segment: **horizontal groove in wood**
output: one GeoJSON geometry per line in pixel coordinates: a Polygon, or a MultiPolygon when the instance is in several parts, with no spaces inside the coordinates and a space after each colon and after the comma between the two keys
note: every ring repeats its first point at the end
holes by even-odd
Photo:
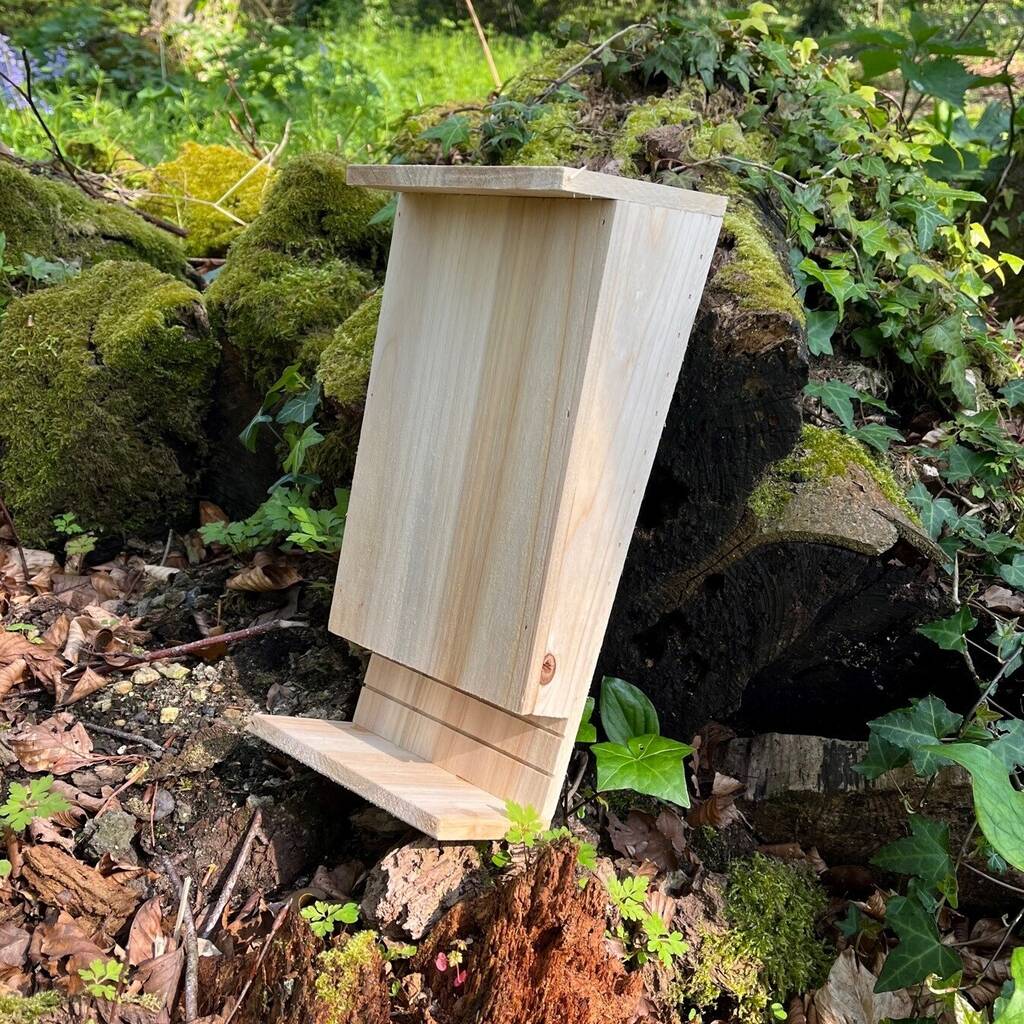
{"type": "Polygon", "coordinates": [[[460,778],[493,794],[501,800],[512,800],[541,809],[553,804],[561,787],[561,778],[555,778],[490,746],[483,746],[480,740],[455,730],[364,685],[360,695],[354,719],[355,723],[379,735],[403,749],[429,760],[460,778]]]}
{"type": "Polygon", "coordinates": [[[437,839],[501,839],[508,827],[502,800],[433,763],[357,725],[327,720],[256,714],[249,724],[250,731],[275,747],[437,839]]]}
{"type": "Polygon", "coordinates": [[[377,655],[372,655],[364,685],[384,694],[405,705],[529,764],[549,772],[557,760],[568,725],[567,721],[546,719],[541,722],[506,711],[440,681],[377,655]],[[551,725],[562,725],[562,732],[555,731],[551,725]]]}

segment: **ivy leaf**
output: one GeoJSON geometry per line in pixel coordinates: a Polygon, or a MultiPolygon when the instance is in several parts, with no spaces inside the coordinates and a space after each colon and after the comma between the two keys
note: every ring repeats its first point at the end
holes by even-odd
{"type": "Polygon", "coordinates": [[[1017,947],[1012,951],[1010,970],[1013,982],[1012,992],[1008,996],[1002,995],[996,1000],[993,1009],[993,1024],[1024,1024],[1024,947],[1017,947]]]}
{"type": "Polygon", "coordinates": [[[580,743],[594,743],[597,739],[597,733],[595,724],[591,721],[595,706],[595,698],[589,695],[586,699],[583,713],[578,728],[575,742],[580,743]]]}
{"type": "Polygon", "coordinates": [[[470,136],[470,126],[468,118],[462,115],[451,115],[440,122],[421,132],[419,137],[424,140],[436,141],[440,143],[443,155],[448,156],[454,147],[468,141],[470,136]]]}
{"type": "Polygon", "coordinates": [[[902,63],[903,74],[918,91],[945,101],[958,108],[963,109],[965,92],[975,79],[958,60],[948,56],[938,56],[916,65],[904,59],[902,63]]]}
{"type": "Polygon", "coordinates": [[[989,748],[967,743],[956,743],[927,748],[926,751],[960,764],[971,774],[975,811],[981,831],[995,851],[1009,863],[1020,870],[1024,870],[1024,794],[1010,784],[1008,771],[1002,760],[989,748]]]}
{"type": "Polygon", "coordinates": [[[880,452],[886,452],[892,443],[905,441],[904,436],[900,432],[889,426],[876,423],[870,423],[851,432],[852,436],[880,452]]]}
{"type": "Polygon", "coordinates": [[[592,746],[596,761],[598,792],[626,789],[689,807],[690,801],[683,769],[683,758],[693,753],[694,747],[658,735],[632,736],[625,745],[612,742],[599,743],[592,746]]]}
{"type": "Polygon", "coordinates": [[[855,237],[860,241],[863,251],[870,256],[881,254],[894,258],[899,255],[901,250],[888,226],[880,220],[868,219],[861,221],[851,217],[850,221],[855,237]]]}
{"type": "Polygon", "coordinates": [[[809,257],[802,260],[797,268],[820,283],[826,292],[834,298],[838,306],[841,320],[845,310],[845,302],[850,299],[865,298],[867,294],[865,285],[856,281],[847,269],[824,269],[809,257]]]}
{"type": "Polygon", "coordinates": [[[898,211],[912,215],[914,219],[916,237],[921,250],[926,252],[932,247],[936,228],[945,225],[952,223],[934,204],[907,197],[895,205],[898,211]]]}
{"type": "Polygon", "coordinates": [[[607,676],[602,679],[600,694],[600,716],[603,729],[613,743],[624,745],[633,737],[659,734],[660,730],[658,715],[652,703],[640,689],[621,679],[607,676]]]}
{"type": "Polygon", "coordinates": [[[861,774],[868,780],[874,780],[891,770],[906,765],[910,760],[910,751],[881,738],[873,729],[869,735],[868,750],[864,760],[854,766],[854,770],[861,774]]]}
{"type": "Polygon", "coordinates": [[[804,393],[821,400],[825,406],[837,416],[844,427],[849,431],[854,430],[854,413],[851,399],[860,398],[860,391],[841,381],[833,379],[826,381],[811,381],[804,387],[804,393]]]}
{"type": "Polygon", "coordinates": [[[999,575],[1011,586],[1019,590],[1024,590],[1024,554],[1019,553],[1014,555],[1012,563],[1008,565],[1004,564],[999,567],[999,575]]]}
{"type": "Polygon", "coordinates": [[[874,988],[875,993],[891,992],[920,983],[933,974],[945,979],[962,969],[962,962],[955,951],[942,943],[934,920],[917,902],[906,897],[890,898],[886,908],[886,922],[897,934],[900,942],[887,956],[874,988]]]}
{"type": "Polygon", "coordinates": [[[917,632],[931,639],[942,649],[966,653],[966,644],[965,635],[977,625],[977,621],[971,614],[966,605],[961,605],[955,614],[947,618],[923,625],[917,628],[917,632]]]}
{"type": "Polygon", "coordinates": [[[256,444],[260,431],[261,426],[272,421],[272,416],[261,412],[256,414],[239,435],[239,439],[245,448],[251,452],[255,452],[256,444]]]}
{"type": "Polygon", "coordinates": [[[1010,381],[1000,389],[1000,393],[1011,408],[1024,404],[1024,378],[1019,378],[1010,381]]]}
{"type": "Polygon", "coordinates": [[[839,321],[839,315],[837,311],[809,311],[806,315],[806,329],[808,350],[814,355],[833,355],[831,340],[839,321]]]}
{"type": "Polygon", "coordinates": [[[393,222],[397,213],[398,199],[398,195],[394,194],[388,202],[377,211],[367,222],[369,226],[375,226],[379,224],[389,224],[393,222]]]}
{"type": "Polygon", "coordinates": [[[945,498],[933,499],[922,483],[918,481],[908,493],[908,498],[920,517],[923,525],[929,536],[934,540],[939,537],[945,525],[956,521],[958,517],[950,500],[945,498]]]}
{"type": "Polygon", "coordinates": [[[320,402],[321,394],[321,384],[318,378],[314,378],[313,383],[301,393],[294,396],[287,401],[276,415],[277,422],[283,424],[292,422],[299,423],[306,423],[313,417],[320,402]]]}
{"type": "Polygon", "coordinates": [[[954,444],[946,451],[947,469],[944,475],[947,482],[954,483],[967,481],[979,475],[986,468],[986,459],[980,454],[960,444],[954,444]]]}
{"type": "Polygon", "coordinates": [[[1002,762],[1008,773],[1024,765],[1024,720],[1018,719],[1010,719],[1000,723],[1001,733],[987,748],[1002,762]]]}
{"type": "Polygon", "coordinates": [[[324,436],[317,431],[316,424],[309,424],[294,442],[282,466],[287,473],[297,476],[300,472],[308,450],[324,440],[324,436]]]}
{"type": "Polygon", "coordinates": [[[946,897],[952,907],[957,907],[957,885],[954,865],[950,852],[949,832],[948,825],[919,815],[911,815],[909,819],[911,835],[888,844],[871,857],[871,863],[886,870],[901,874],[915,876],[928,888],[937,890],[946,897]]]}
{"type": "Polygon", "coordinates": [[[962,722],[962,716],[949,710],[942,700],[933,695],[911,703],[910,707],[895,710],[869,722],[870,735],[909,754],[915,769],[922,775],[932,774],[943,761],[932,752],[935,742],[953,732],[962,722]]]}

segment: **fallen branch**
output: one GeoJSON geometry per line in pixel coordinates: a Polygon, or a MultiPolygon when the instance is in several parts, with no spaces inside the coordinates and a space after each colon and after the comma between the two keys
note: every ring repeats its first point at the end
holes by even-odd
{"type": "Polygon", "coordinates": [[[234,631],[208,637],[171,647],[148,652],[142,655],[132,656],[128,664],[114,667],[130,667],[151,662],[187,656],[211,648],[245,640],[281,629],[296,628],[306,628],[307,622],[281,619],[234,631]]]}
{"type": "Polygon", "coordinates": [[[163,746],[157,742],[145,736],[123,730],[86,721],[81,723],[90,731],[101,735],[105,735],[126,742],[144,746],[154,751],[159,759],[166,752],[163,746]]]}
{"type": "Polygon", "coordinates": [[[184,926],[186,962],[184,989],[185,1017],[185,1024],[190,1024],[198,1018],[198,942],[195,923],[187,897],[187,892],[167,855],[161,855],[161,862],[165,872],[172,882],[178,894],[179,902],[179,912],[184,926]]]}
{"type": "Polygon", "coordinates": [[[242,870],[249,859],[254,841],[262,822],[262,814],[260,809],[256,808],[244,836],[235,861],[222,887],[216,902],[204,920],[200,933],[203,938],[209,938],[217,924],[234,891],[242,870]]]}

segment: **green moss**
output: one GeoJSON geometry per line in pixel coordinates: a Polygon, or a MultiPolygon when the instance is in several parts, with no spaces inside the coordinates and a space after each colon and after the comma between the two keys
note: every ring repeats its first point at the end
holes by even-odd
{"type": "Polygon", "coordinates": [[[716,121],[707,121],[687,139],[687,147],[690,159],[708,159],[719,156],[732,157],[742,160],[765,163],[770,161],[770,142],[768,136],[762,132],[743,127],[732,117],[716,121]]]}
{"type": "Polygon", "coordinates": [[[187,141],[175,160],[160,164],[153,171],[147,186],[154,195],[142,201],[146,209],[187,229],[186,250],[192,256],[222,256],[235,236],[256,217],[273,176],[271,171],[250,155],[224,145],[202,145],[187,141]],[[214,202],[234,216],[235,220],[208,204],[214,202]]]}
{"type": "Polygon", "coordinates": [[[295,159],[283,170],[271,190],[260,214],[232,245],[223,270],[208,291],[207,300],[215,326],[238,350],[246,377],[259,391],[266,391],[287,364],[298,361],[315,368],[320,353],[338,327],[353,313],[376,283],[373,271],[356,265],[357,260],[374,267],[380,264],[387,246],[388,228],[368,224],[386,199],[382,194],[349,187],[345,182],[345,165],[334,156],[312,155],[295,159]]]}
{"type": "Polygon", "coordinates": [[[515,154],[512,163],[518,165],[545,166],[571,166],[581,162],[591,148],[590,136],[578,127],[580,106],[578,102],[565,101],[547,104],[537,118],[530,122],[531,137],[515,154]]]}
{"type": "Polygon", "coordinates": [[[378,290],[365,300],[337,330],[323,351],[317,373],[323,384],[325,394],[344,405],[359,403],[365,397],[383,292],[378,290]]]}
{"type": "Polygon", "coordinates": [[[356,999],[367,972],[376,969],[381,959],[375,931],[365,930],[355,934],[343,946],[334,948],[320,955],[318,959],[322,969],[315,979],[316,991],[325,1013],[324,1024],[349,1024],[351,1012],[356,1007],[356,999]]]}
{"type": "Polygon", "coordinates": [[[142,263],[105,262],[65,283],[16,299],[9,305],[0,332],[0,351],[6,371],[0,381],[0,470],[24,540],[42,544],[53,536],[51,516],[72,510],[85,527],[126,534],[161,528],[186,512],[193,474],[202,443],[202,427],[218,345],[210,338],[199,294],[185,284],[142,263]]]}
{"type": "Polygon", "coordinates": [[[61,1007],[63,1001],[57,992],[48,991],[25,997],[14,994],[0,993],[0,1021],[4,1024],[34,1024],[43,1020],[45,1016],[61,1007]]]}
{"type": "MultiPolygon", "coordinates": [[[[529,103],[545,92],[551,84],[588,55],[590,48],[581,42],[571,42],[559,48],[550,51],[537,61],[529,65],[506,83],[502,91],[502,98],[524,103],[529,103]]],[[[581,71],[579,79],[575,78],[567,84],[580,89],[580,79],[585,77],[581,71]]]]}
{"type": "Polygon", "coordinates": [[[104,260],[140,260],[168,273],[183,275],[184,255],[178,242],[169,234],[145,222],[140,216],[123,206],[89,199],[76,187],[30,174],[7,163],[0,162],[0,230],[6,233],[8,262],[19,264],[26,254],[51,260],[79,261],[85,268],[104,260]]]}
{"type": "Polygon", "coordinates": [[[731,257],[715,274],[711,283],[735,296],[741,308],[759,311],[777,311],[792,316],[802,324],[806,321],[803,305],[795,295],[793,283],[749,200],[733,197],[723,220],[723,234],[732,241],[731,257]]]}
{"type": "Polygon", "coordinates": [[[304,155],[289,162],[277,177],[266,198],[263,209],[233,248],[260,248],[315,258],[349,257],[358,259],[370,265],[383,265],[390,236],[388,225],[376,225],[369,223],[389,199],[385,193],[353,187],[346,184],[346,163],[336,156],[321,153],[304,155]]]}
{"type": "Polygon", "coordinates": [[[914,522],[918,522],[918,517],[890,469],[876,460],[860,442],[839,431],[804,424],[799,445],[791,454],[770,466],[748,499],[748,508],[762,521],[771,522],[780,518],[793,494],[793,483],[803,481],[823,481],[844,475],[851,465],[859,466],[873,479],[884,496],[914,522]]]}
{"type": "Polygon", "coordinates": [[[737,1019],[746,1022],[762,1021],[768,1004],[821,982],[830,964],[829,950],[815,934],[816,921],[827,905],[826,894],[809,870],[756,854],[751,858],[734,861],[730,867],[725,908],[729,926],[725,932],[705,931],[690,961],[693,970],[687,975],[681,972],[678,994],[681,1000],[698,1007],[711,1007],[724,993],[738,1002],[737,1019]]]}
{"type": "Polygon", "coordinates": [[[681,125],[694,121],[699,116],[694,107],[700,100],[702,87],[697,83],[678,93],[648,98],[645,103],[633,106],[623,121],[611,145],[611,154],[619,162],[621,174],[628,176],[637,176],[638,170],[635,159],[642,148],[642,139],[645,134],[657,128],[667,125],[681,125]]]}

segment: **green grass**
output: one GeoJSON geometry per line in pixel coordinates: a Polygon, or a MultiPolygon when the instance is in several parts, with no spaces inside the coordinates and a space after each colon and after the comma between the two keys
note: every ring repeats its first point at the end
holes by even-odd
{"type": "MultiPolygon", "coordinates": [[[[325,149],[355,159],[375,159],[403,112],[445,102],[482,100],[493,86],[476,35],[468,23],[418,27],[372,10],[354,19],[338,15],[318,26],[298,27],[261,22],[241,25],[211,18],[185,28],[166,40],[162,59],[157,45],[138,36],[139,24],[124,7],[98,19],[94,8],[70,6],[20,35],[43,60],[63,44],[71,53],[70,65],[60,81],[38,81],[37,92],[52,110],[46,120],[64,146],[109,154],[116,146],[149,166],[173,155],[184,141],[240,143],[228,120],[228,110],[244,121],[243,110],[227,79],[234,76],[264,143],[274,144],[291,120],[290,153],[325,149]],[[82,38],[99,40],[99,60],[81,46],[82,38]]],[[[45,136],[29,112],[0,107],[0,137],[15,151],[30,158],[49,154],[45,136]]],[[[543,52],[541,40],[492,35],[491,44],[500,74],[507,78],[543,52]]]]}

